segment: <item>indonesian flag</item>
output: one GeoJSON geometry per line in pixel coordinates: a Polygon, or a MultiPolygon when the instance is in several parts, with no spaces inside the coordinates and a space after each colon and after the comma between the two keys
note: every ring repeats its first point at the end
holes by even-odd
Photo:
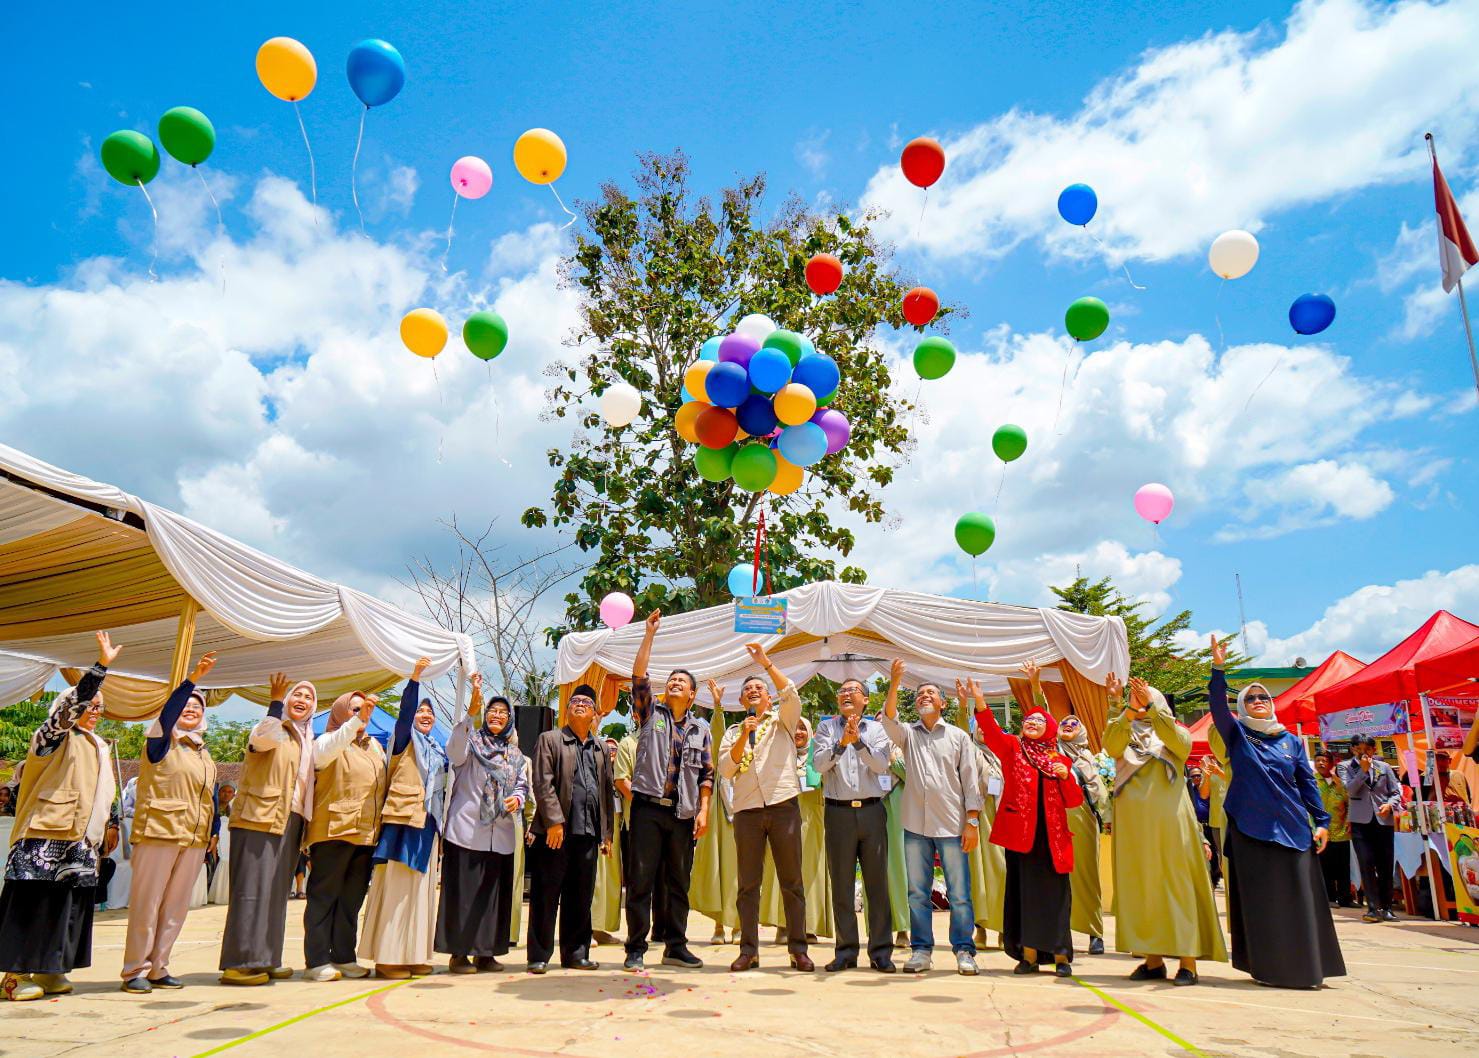
{"type": "Polygon", "coordinates": [[[1467,270],[1479,262],[1479,252],[1462,218],[1456,201],[1439,167],[1435,156],[1433,160],[1433,175],[1438,226],[1438,236],[1444,293],[1452,291],[1467,270]]]}

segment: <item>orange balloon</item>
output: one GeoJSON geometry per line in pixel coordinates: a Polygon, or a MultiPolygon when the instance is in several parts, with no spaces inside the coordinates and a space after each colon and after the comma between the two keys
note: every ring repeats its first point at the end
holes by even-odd
{"type": "Polygon", "coordinates": [[[776,476],[767,490],[776,495],[789,495],[797,491],[803,483],[804,475],[802,468],[787,461],[777,452],[776,457],[777,467],[776,476]]]}
{"type": "Polygon", "coordinates": [[[704,403],[709,403],[706,398],[705,378],[714,365],[713,361],[700,360],[695,362],[686,369],[684,377],[684,385],[691,396],[704,403]]]}
{"type": "Polygon", "coordinates": [[[792,382],[786,385],[776,393],[773,402],[773,408],[777,418],[782,423],[791,427],[805,422],[816,412],[816,397],[806,385],[792,382]]]}
{"type": "Polygon", "coordinates": [[[691,401],[682,405],[676,413],[674,423],[675,429],[684,440],[696,444],[699,440],[696,425],[699,414],[710,406],[702,401],[691,401]]]}

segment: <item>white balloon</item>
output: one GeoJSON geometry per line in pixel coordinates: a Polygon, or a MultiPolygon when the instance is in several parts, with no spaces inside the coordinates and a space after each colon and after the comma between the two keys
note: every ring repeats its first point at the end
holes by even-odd
{"type": "Polygon", "coordinates": [[[1259,245],[1255,237],[1247,231],[1234,229],[1225,232],[1217,237],[1211,245],[1208,256],[1209,265],[1215,273],[1224,279],[1235,279],[1244,276],[1254,267],[1259,255],[1259,245]]]}
{"type": "Polygon", "coordinates": [[[752,313],[742,318],[736,328],[736,332],[762,342],[771,334],[778,329],[774,321],[767,316],[757,313],[752,313]]]}
{"type": "Polygon", "coordinates": [[[607,424],[616,428],[623,427],[631,423],[640,412],[642,400],[641,395],[636,388],[626,383],[618,383],[609,387],[600,397],[600,411],[607,424]]]}

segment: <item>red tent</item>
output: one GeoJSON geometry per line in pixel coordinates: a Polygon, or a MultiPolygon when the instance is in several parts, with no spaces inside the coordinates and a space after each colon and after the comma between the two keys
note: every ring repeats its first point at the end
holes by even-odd
{"type": "Polygon", "coordinates": [[[1276,716],[1281,723],[1301,734],[1318,734],[1314,697],[1319,692],[1343,681],[1366,667],[1364,663],[1342,651],[1336,651],[1312,672],[1275,698],[1276,716]]]}
{"type": "Polygon", "coordinates": [[[1474,681],[1479,680],[1479,639],[1475,639],[1454,649],[1419,662],[1415,667],[1415,679],[1418,690],[1424,693],[1446,692],[1450,696],[1470,698],[1479,688],[1474,681]]]}
{"type": "Polygon", "coordinates": [[[1473,645],[1479,638],[1479,627],[1440,609],[1418,629],[1381,657],[1350,677],[1315,693],[1316,710],[1321,715],[1345,709],[1407,701],[1415,729],[1421,727],[1419,687],[1414,674],[1415,665],[1466,644],[1473,645]]]}

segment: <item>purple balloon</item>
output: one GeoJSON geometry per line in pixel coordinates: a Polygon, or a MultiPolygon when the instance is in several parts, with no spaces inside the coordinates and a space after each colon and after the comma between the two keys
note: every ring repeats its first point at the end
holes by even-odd
{"type": "Polygon", "coordinates": [[[835,454],[849,443],[851,431],[850,424],[845,415],[836,409],[824,408],[817,411],[809,420],[822,428],[827,438],[827,455],[835,454]]]}
{"type": "Polygon", "coordinates": [[[719,347],[718,357],[720,362],[730,362],[735,363],[747,369],[751,359],[760,347],[760,343],[754,339],[747,336],[736,333],[723,338],[719,347]]]}

